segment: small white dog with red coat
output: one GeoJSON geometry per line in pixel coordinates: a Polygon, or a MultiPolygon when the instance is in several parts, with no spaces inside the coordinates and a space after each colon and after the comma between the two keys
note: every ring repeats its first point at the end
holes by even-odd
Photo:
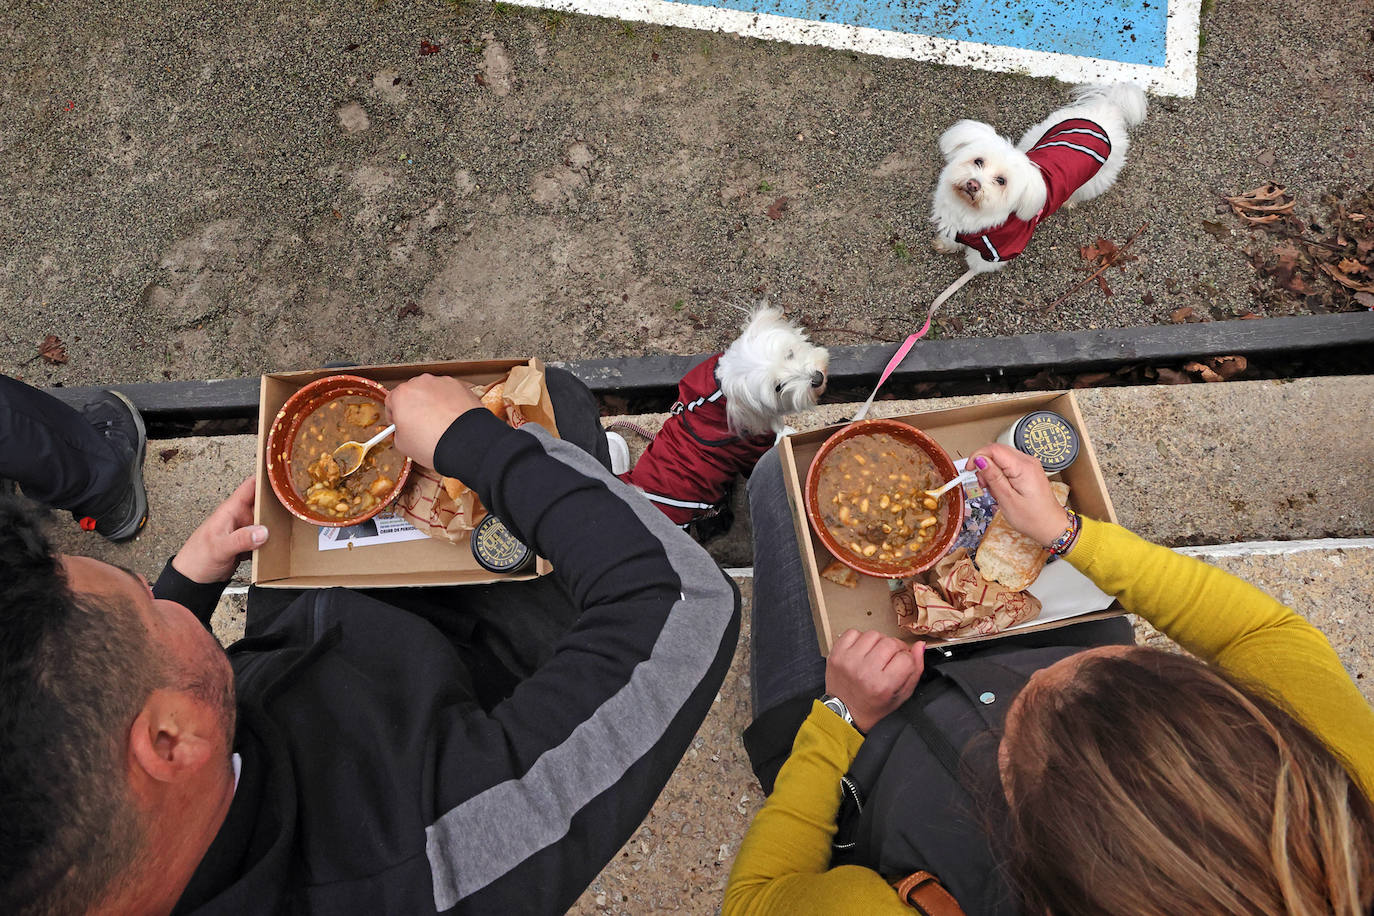
{"type": "Polygon", "coordinates": [[[932,219],[938,230],[932,246],[943,253],[964,253],[970,271],[979,273],[998,270],[1023,251],[1038,223],[1062,207],[1070,207],[1101,195],[1114,184],[1125,162],[1130,143],[1128,131],[1145,120],[1147,97],[1139,87],[1126,83],[1079,87],[1074,92],[1074,100],[1025,132],[1017,146],[984,123],[962,119],[940,137],[940,150],[946,162],[934,192],[932,219]]]}
{"type": "Polygon", "coordinates": [[[638,488],[673,521],[681,526],[722,514],[735,476],[747,474],[784,431],[784,417],[813,407],[827,385],[828,351],[811,343],[803,329],[786,320],[778,308],[764,306],[754,312],[739,337],[722,353],[714,355],[689,371],[679,383],[679,396],[666,423],[633,468],[619,477],[638,488]]]}

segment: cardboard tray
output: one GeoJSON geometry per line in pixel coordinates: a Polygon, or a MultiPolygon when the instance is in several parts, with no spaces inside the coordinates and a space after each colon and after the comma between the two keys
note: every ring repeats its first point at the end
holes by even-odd
{"type": "Polygon", "coordinates": [[[552,571],[551,565],[540,557],[533,571],[515,575],[493,573],[480,566],[472,556],[469,541],[454,543],[433,538],[352,549],[318,551],[318,528],[294,517],[283,507],[267,482],[264,457],[266,436],[273,420],[292,393],[310,382],[331,375],[346,373],[376,380],[389,389],[414,376],[427,373],[457,377],[473,385],[484,385],[503,377],[513,367],[522,365],[543,368],[539,360],[506,359],[463,362],[454,361],[328,369],[268,374],[261,377],[256,464],[257,476],[254,522],[266,526],[271,534],[267,544],[252,553],[251,583],[261,587],[280,588],[346,587],[355,588],[406,587],[475,584],[534,578],[552,571]]]}
{"type": "MultiPolygon", "coordinates": [[[[827,655],[835,639],[847,629],[875,630],[913,642],[918,637],[899,627],[891,607],[888,580],[860,575],[858,587],[850,589],[822,578],[819,573],[832,559],[810,527],[805,512],[803,490],[808,469],[821,444],[844,424],[787,436],[779,445],[784,482],[797,537],[821,655],[827,655]]],[[[1060,413],[1077,431],[1081,440],[1078,460],[1057,476],[1071,487],[1069,506],[1084,516],[1116,523],[1116,515],[1073,392],[1061,392],[1006,398],[967,407],[946,409],[896,418],[927,433],[957,461],[996,439],[1016,419],[1035,410],[1046,409],[1060,413]]],[[[1043,623],[1024,625],[1012,632],[1019,634],[1057,628],[1079,622],[1110,617],[1124,613],[1116,601],[1110,608],[1043,623]]],[[[924,638],[929,645],[950,645],[998,639],[1004,634],[948,639],[924,638]]]]}

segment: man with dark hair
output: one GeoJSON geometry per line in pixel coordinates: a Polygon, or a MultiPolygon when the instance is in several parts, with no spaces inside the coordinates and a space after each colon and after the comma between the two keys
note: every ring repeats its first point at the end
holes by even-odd
{"type": "Polygon", "coordinates": [[[387,400],[398,450],[468,484],[513,533],[552,561],[554,573],[534,580],[445,589],[250,591],[246,638],[222,652],[205,625],[241,553],[266,541],[267,531],[252,525],[253,482],[245,483],[194,532],[153,587],[128,571],[79,557],[56,557],[20,509],[0,509],[0,913],[551,913],[565,910],[640,823],[707,713],[732,657],[739,626],[739,595],[703,550],[611,473],[591,394],[567,373],[549,369],[548,381],[564,442],[531,424],[517,431],[502,424],[458,380],[423,376],[397,387],[387,400]]]}
{"type": "Polygon", "coordinates": [[[51,507],[68,510],[84,530],[92,530],[116,542],[134,537],[146,522],[147,502],[141,474],[147,436],[142,419],[132,404],[120,391],[102,391],[78,411],[44,392],[0,374],[0,479],[18,482],[26,496],[51,507]]]}

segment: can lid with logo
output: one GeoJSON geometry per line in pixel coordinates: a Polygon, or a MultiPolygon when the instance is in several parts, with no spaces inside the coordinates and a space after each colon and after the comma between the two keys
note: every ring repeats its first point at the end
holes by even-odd
{"type": "Polygon", "coordinates": [[[490,514],[472,531],[471,544],[473,556],[481,566],[490,571],[498,573],[516,573],[525,571],[535,560],[534,551],[516,538],[496,516],[490,514]]]}
{"type": "Polygon", "coordinates": [[[1078,457],[1080,442],[1077,432],[1065,418],[1053,411],[1036,411],[1021,417],[999,437],[999,442],[1017,449],[1039,460],[1047,473],[1053,474],[1069,467],[1078,457]]]}

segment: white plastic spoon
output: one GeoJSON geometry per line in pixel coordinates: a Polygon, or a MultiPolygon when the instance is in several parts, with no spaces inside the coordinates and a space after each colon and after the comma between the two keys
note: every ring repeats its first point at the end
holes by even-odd
{"type": "Polygon", "coordinates": [[[342,444],[335,449],[332,456],[341,469],[341,478],[349,476],[357,471],[361,466],[365,457],[369,450],[395,431],[397,427],[393,424],[387,427],[365,443],[360,443],[356,441],[349,441],[342,444]],[[356,453],[356,460],[349,461],[356,453]]]}
{"type": "Polygon", "coordinates": [[[924,491],[927,496],[934,499],[938,499],[944,494],[955,487],[961,485],[971,485],[977,482],[976,472],[971,470],[965,470],[950,481],[938,488],[924,491]]]}

